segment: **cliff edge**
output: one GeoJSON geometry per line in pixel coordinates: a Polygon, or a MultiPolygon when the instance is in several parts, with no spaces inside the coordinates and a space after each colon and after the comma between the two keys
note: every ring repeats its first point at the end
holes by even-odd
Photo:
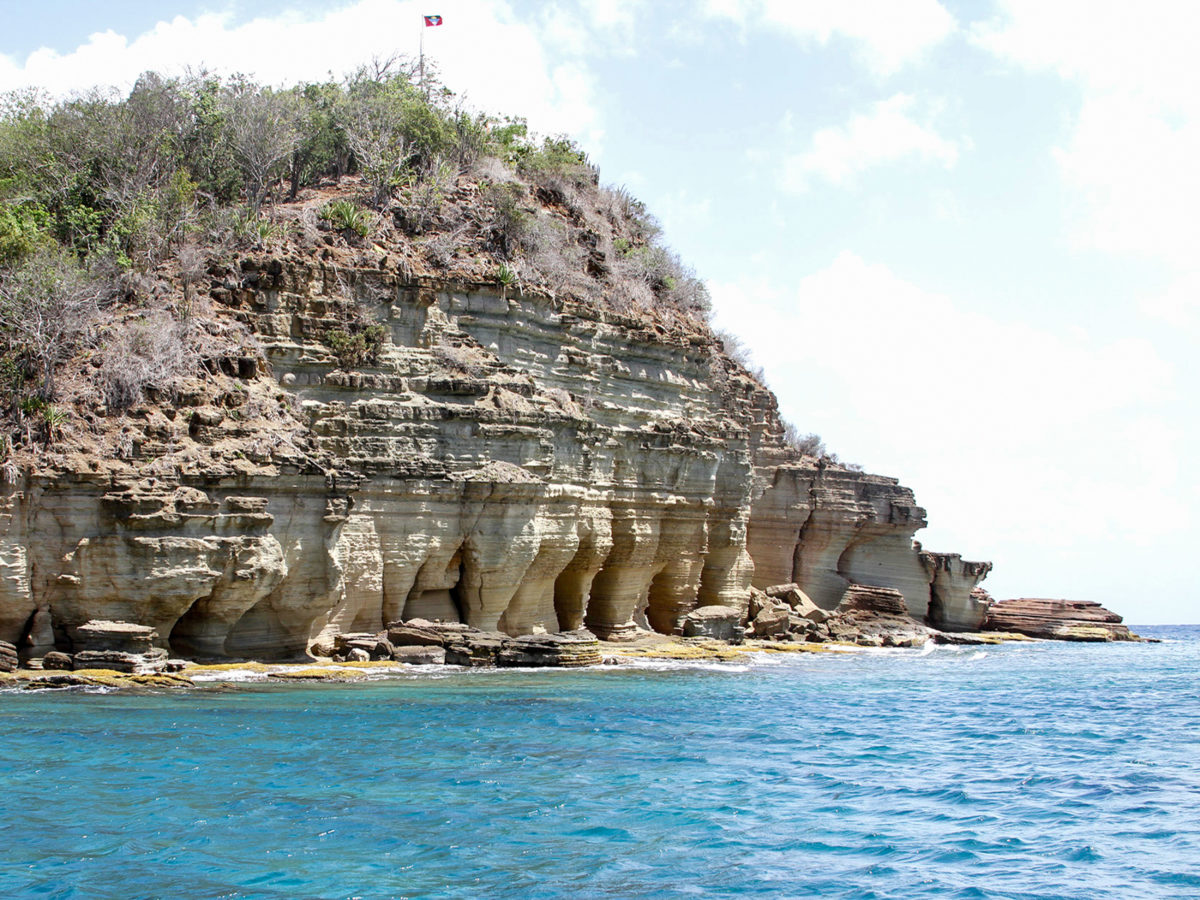
{"type": "MultiPolygon", "coordinates": [[[[320,170],[287,186],[276,171],[248,219],[221,229],[210,223],[110,277],[95,318],[43,369],[49,379],[13,407],[0,503],[0,637],[33,656],[72,647],[88,620],[130,621],[151,628],[174,653],[202,657],[296,658],[344,633],[373,632],[402,619],[444,620],[514,635],[587,629],[607,640],[630,638],[640,629],[682,634],[684,617],[701,606],[748,607],[751,589],[793,582],[820,608],[834,609],[852,584],[894,589],[914,616],[943,631],[980,628],[988,605],[971,594],[991,566],[924,550],[913,539],[926,513],[895,478],[869,474],[789,444],[772,393],[730,353],[706,323],[702,285],[657,244],[645,210],[621,192],[603,189],[582,155],[548,143],[503,159],[485,153],[381,192],[361,150],[356,172],[320,170]]],[[[22,360],[31,379],[39,357],[14,334],[12,305],[48,252],[34,247],[7,264],[7,358],[22,360]]]]}

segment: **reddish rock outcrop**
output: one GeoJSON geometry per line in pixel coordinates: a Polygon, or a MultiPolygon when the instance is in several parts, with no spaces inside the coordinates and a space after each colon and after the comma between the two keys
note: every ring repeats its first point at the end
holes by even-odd
{"type": "Polygon", "coordinates": [[[1037,638],[1076,641],[1135,641],[1140,639],[1122,623],[1122,617],[1091,601],[1074,601],[1059,599],[1021,598],[991,603],[983,630],[1018,633],[1037,638]]]}

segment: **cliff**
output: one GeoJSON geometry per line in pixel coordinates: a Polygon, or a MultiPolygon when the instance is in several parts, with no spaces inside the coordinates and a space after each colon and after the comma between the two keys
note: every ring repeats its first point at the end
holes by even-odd
{"type": "Polygon", "coordinates": [[[926,514],[898,481],[841,465],[817,447],[788,443],[774,397],[709,328],[704,284],[659,242],[656,223],[624,190],[604,188],[584,155],[566,140],[531,141],[520,121],[466,115],[442,89],[388,66],[285,92],[200,75],[177,81],[144,75],[126,100],[82,98],[0,113],[0,388],[5,426],[0,492],[0,639],[20,644],[25,657],[75,649],[89,620],[137,623],[179,655],[285,657],[328,651],[338,634],[375,633],[396,620],[437,619],[514,635],[587,630],[618,641],[645,629],[677,634],[692,609],[717,606],[748,612],[751,589],[793,583],[819,607],[833,609],[853,585],[895,589],[914,616],[942,630],[979,628],[987,605],[970,593],[991,566],[924,551],[912,540],[926,514]]]}
{"type": "Polygon", "coordinates": [[[25,643],[30,653],[70,645],[75,629],[90,619],[124,620],[153,627],[177,654],[295,657],[339,633],[378,630],[391,621],[416,617],[456,621],[513,634],[586,628],[617,641],[639,627],[674,633],[690,610],[705,605],[746,606],[749,587],[795,581],[821,607],[833,609],[851,583],[896,588],[914,615],[947,629],[977,629],[985,612],[969,593],[990,567],[920,550],[912,539],[926,515],[898,481],[801,455],[784,444],[774,396],[724,353],[721,343],[701,322],[613,312],[598,305],[417,271],[400,247],[356,247],[339,237],[321,254],[290,246],[239,255],[229,267],[212,266],[201,289],[213,322],[239,322],[242,338],[180,385],[116,415],[101,408],[4,486],[0,639],[25,643]],[[350,319],[371,331],[379,346],[369,359],[340,360],[328,337],[350,319]]]}

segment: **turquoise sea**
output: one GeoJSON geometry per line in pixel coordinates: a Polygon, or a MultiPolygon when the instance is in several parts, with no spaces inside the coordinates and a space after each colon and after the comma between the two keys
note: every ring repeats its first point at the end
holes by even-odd
{"type": "Polygon", "coordinates": [[[1094,646],[1050,643],[810,656],[766,656],[748,665],[625,667],[580,671],[441,672],[367,684],[294,686],[248,685],[168,693],[13,692],[0,695],[0,898],[691,897],[1200,898],[1200,627],[1142,628],[1162,644],[1094,646]]]}

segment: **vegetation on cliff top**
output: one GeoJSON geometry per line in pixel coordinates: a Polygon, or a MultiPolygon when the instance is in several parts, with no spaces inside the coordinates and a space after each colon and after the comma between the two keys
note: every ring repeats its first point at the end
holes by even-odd
{"type": "MultiPolygon", "coordinates": [[[[98,90],[57,102],[35,91],[0,97],[0,405],[9,422],[0,452],[52,441],[71,411],[84,407],[120,412],[196,373],[211,356],[254,341],[237,322],[215,310],[201,287],[248,252],[323,251],[333,243],[364,249],[405,248],[409,270],[454,279],[490,281],[505,291],[540,292],[689,327],[707,328],[708,300],[704,285],[660,240],[660,228],[642,204],[620,188],[604,187],[585,154],[566,137],[534,138],[523,120],[470,112],[429,72],[421,83],[410,60],[377,61],[346,78],[277,89],[202,72],[175,78],[145,73],[126,97],[98,90]]],[[[381,338],[364,322],[350,321],[325,339],[344,368],[372,360],[381,338]]]]}

